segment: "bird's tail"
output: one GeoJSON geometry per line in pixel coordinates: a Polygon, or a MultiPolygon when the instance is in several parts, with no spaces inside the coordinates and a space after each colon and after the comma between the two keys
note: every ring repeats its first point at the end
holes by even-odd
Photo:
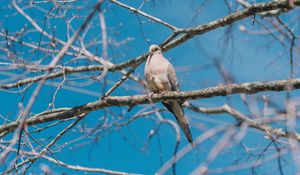
{"type": "Polygon", "coordinates": [[[189,126],[186,119],[184,115],[184,112],[181,105],[176,101],[171,101],[167,102],[163,102],[164,105],[169,111],[173,113],[178,123],[184,132],[184,133],[186,137],[189,142],[189,143],[193,144],[193,139],[190,131],[189,126]]]}

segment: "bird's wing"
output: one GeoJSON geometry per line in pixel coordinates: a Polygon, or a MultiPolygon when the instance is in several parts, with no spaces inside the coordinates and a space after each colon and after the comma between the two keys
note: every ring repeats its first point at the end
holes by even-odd
{"type": "MultiPolygon", "coordinates": [[[[190,143],[193,143],[193,139],[190,131],[188,123],[184,115],[184,111],[182,107],[182,105],[183,101],[169,101],[167,102],[163,102],[163,104],[169,111],[173,113],[177,121],[184,132],[184,133],[186,137],[190,143]]],[[[180,91],[178,82],[175,70],[173,66],[169,62],[167,70],[167,74],[168,80],[171,86],[171,90],[174,91],[180,91]]]]}
{"type": "MultiPolygon", "coordinates": [[[[152,75],[151,70],[152,66],[151,68],[150,61],[153,54],[150,54],[147,59],[145,66],[144,73],[146,82],[148,89],[152,92],[154,92],[158,90],[156,86],[154,80],[153,82],[154,78],[154,75],[152,75]]],[[[152,62],[151,63],[152,65],[152,62]]]]}
{"type": "Polygon", "coordinates": [[[180,89],[179,90],[179,85],[177,79],[176,73],[174,68],[171,63],[168,64],[167,73],[168,79],[171,86],[171,90],[174,91],[179,91],[180,89]]]}
{"type": "MultiPolygon", "coordinates": [[[[168,80],[171,86],[171,90],[174,91],[180,91],[180,89],[176,74],[175,70],[171,63],[169,63],[167,71],[168,71],[168,80]]],[[[178,102],[182,105],[185,101],[183,100],[178,100],[178,102]]]]}

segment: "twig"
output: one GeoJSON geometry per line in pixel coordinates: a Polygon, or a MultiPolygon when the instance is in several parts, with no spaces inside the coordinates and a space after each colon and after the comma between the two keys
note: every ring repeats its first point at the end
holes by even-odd
{"type": "Polygon", "coordinates": [[[116,0],[110,0],[110,2],[114,3],[131,11],[131,12],[139,14],[154,21],[164,25],[165,26],[171,29],[176,31],[179,30],[178,28],[164,21],[163,21],[160,19],[150,15],[140,10],[129,6],[116,0]]]}

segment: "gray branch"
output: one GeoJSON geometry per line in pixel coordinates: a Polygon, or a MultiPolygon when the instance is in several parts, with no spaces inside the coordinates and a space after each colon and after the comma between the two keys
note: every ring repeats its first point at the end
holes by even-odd
{"type": "MultiPolygon", "coordinates": [[[[113,96],[105,97],[104,99],[92,102],[82,105],[71,108],[67,108],[50,112],[45,112],[27,119],[26,123],[28,126],[52,121],[66,119],[74,117],[80,117],[92,111],[98,110],[106,107],[117,106],[134,106],[143,104],[147,104],[160,102],[164,100],[186,100],[199,99],[210,98],[220,96],[225,96],[233,94],[237,94],[241,93],[250,94],[262,92],[267,91],[287,91],[295,89],[300,89],[300,79],[292,79],[290,80],[273,81],[265,82],[258,82],[237,84],[223,85],[218,86],[199,90],[180,92],[169,92],[162,94],[153,94],[150,99],[149,95],[121,96],[113,96]]],[[[18,122],[14,122],[0,126],[0,137],[2,137],[16,129],[18,126],[18,122]]],[[[238,119],[244,122],[247,122],[255,128],[260,129],[264,131],[269,130],[264,127],[260,128],[251,122],[242,117],[236,119],[238,119]]],[[[283,132],[279,134],[274,133],[281,137],[292,137],[296,136],[290,133],[283,132]]]]}

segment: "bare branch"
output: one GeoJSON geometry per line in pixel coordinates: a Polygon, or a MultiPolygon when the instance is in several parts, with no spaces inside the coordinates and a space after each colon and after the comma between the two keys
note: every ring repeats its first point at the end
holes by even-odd
{"type": "MultiPolygon", "coordinates": [[[[40,115],[37,117],[32,117],[27,119],[26,124],[31,125],[57,120],[65,119],[86,114],[92,111],[111,106],[131,106],[143,104],[156,103],[165,100],[174,100],[179,99],[184,100],[209,98],[219,96],[224,96],[233,94],[242,93],[250,94],[267,91],[285,91],[300,88],[300,79],[295,79],[291,80],[274,81],[266,82],[259,82],[239,84],[233,84],[225,86],[220,86],[209,88],[203,90],[199,90],[183,92],[170,92],[163,94],[153,94],[151,100],[148,95],[122,96],[109,96],[104,98],[104,99],[68,109],[62,110],[61,112],[57,112],[57,109],[52,115],[49,111],[46,115],[40,115]]],[[[266,125],[262,125],[251,120],[247,117],[230,108],[224,110],[232,114],[240,121],[247,122],[251,126],[266,132],[269,133],[274,134],[279,137],[291,137],[296,139],[300,141],[300,135],[283,131],[279,129],[273,129],[266,125]]],[[[12,123],[0,126],[0,134],[7,133],[14,130],[18,126],[18,122],[14,122],[12,123]]]]}

